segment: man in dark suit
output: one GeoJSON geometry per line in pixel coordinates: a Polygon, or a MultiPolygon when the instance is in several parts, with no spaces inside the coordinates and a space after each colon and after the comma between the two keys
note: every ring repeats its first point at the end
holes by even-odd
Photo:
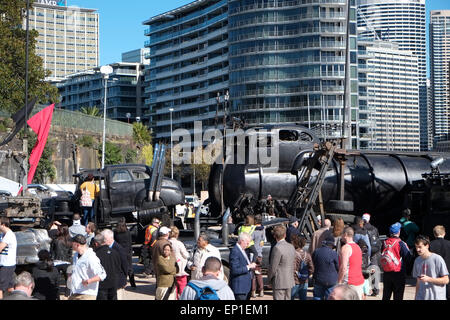
{"type": "Polygon", "coordinates": [[[120,257],[121,263],[120,273],[118,275],[118,281],[117,300],[123,300],[123,295],[124,289],[127,285],[128,265],[127,251],[118,243],[114,239],[114,234],[112,230],[108,229],[104,229],[101,233],[104,237],[105,244],[118,253],[120,257]]]}
{"type": "Polygon", "coordinates": [[[277,243],[273,248],[270,261],[271,261],[268,272],[268,279],[272,285],[273,291],[273,300],[291,300],[291,291],[295,284],[294,275],[294,262],[296,254],[294,246],[286,241],[286,228],[282,225],[274,226],[273,234],[277,242],[277,243]]]}
{"type": "Polygon", "coordinates": [[[8,295],[3,298],[3,300],[38,300],[31,296],[34,288],[35,284],[34,280],[32,276],[29,272],[24,271],[15,277],[14,284],[14,290],[8,295]]]}
{"type": "Polygon", "coordinates": [[[105,270],[107,275],[106,279],[100,282],[97,296],[97,300],[117,300],[118,278],[120,274],[121,263],[121,259],[119,253],[115,250],[106,245],[104,236],[101,234],[97,234],[94,238],[95,247],[95,252],[105,270]]]}
{"type": "Polygon", "coordinates": [[[256,264],[251,262],[245,251],[245,250],[249,245],[251,241],[251,236],[247,233],[244,232],[239,235],[238,242],[231,250],[229,258],[230,260],[230,286],[234,294],[236,300],[249,300],[250,296],[251,289],[252,277],[251,271],[256,268],[256,264]]]}

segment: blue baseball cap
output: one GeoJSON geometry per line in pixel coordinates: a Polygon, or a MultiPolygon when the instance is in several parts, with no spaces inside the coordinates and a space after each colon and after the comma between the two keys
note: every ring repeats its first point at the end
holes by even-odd
{"type": "Polygon", "coordinates": [[[402,225],[398,222],[394,223],[396,224],[391,225],[389,230],[390,234],[395,234],[399,233],[402,225]]]}

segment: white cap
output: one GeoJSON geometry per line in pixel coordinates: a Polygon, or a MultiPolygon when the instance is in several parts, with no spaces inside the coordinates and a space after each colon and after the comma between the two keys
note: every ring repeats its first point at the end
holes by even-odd
{"type": "Polygon", "coordinates": [[[362,218],[367,224],[370,220],[370,215],[369,213],[364,213],[362,216],[362,218]]]}
{"type": "Polygon", "coordinates": [[[159,234],[161,235],[165,235],[169,234],[171,230],[167,227],[164,226],[159,229],[159,234]]]}

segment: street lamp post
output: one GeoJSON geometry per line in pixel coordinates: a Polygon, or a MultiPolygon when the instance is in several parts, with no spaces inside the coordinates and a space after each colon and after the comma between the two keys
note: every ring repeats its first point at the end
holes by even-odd
{"type": "MultiPolygon", "coordinates": [[[[28,120],[28,116],[27,112],[28,104],[29,79],[29,20],[30,6],[30,2],[31,1],[27,0],[26,5],[26,44],[25,67],[25,122],[28,120]]],[[[25,135],[23,141],[23,151],[25,155],[25,158],[23,162],[24,176],[22,183],[23,188],[22,191],[23,196],[27,190],[28,186],[28,128],[26,122],[25,127],[24,133],[25,135]]]]}
{"type": "Polygon", "coordinates": [[[109,77],[109,76],[113,71],[112,67],[110,66],[101,66],[100,71],[103,76],[103,77],[105,84],[104,102],[103,115],[103,125],[102,154],[102,162],[101,166],[103,170],[104,167],[105,161],[105,154],[106,134],[106,120],[107,100],[107,84],[109,77]]]}
{"type": "Polygon", "coordinates": [[[171,152],[171,177],[173,180],[173,136],[172,131],[173,133],[172,127],[173,123],[172,122],[172,112],[175,110],[172,108],[169,109],[170,113],[170,128],[171,152]]]}

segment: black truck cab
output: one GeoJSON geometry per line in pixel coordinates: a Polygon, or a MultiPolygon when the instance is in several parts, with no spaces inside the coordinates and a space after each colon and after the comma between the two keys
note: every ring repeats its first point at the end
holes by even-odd
{"type": "MultiPolygon", "coordinates": [[[[94,208],[96,215],[96,222],[99,227],[114,225],[124,216],[128,223],[137,222],[144,226],[150,223],[152,217],[157,216],[160,218],[165,214],[169,215],[174,212],[175,205],[184,203],[184,193],[180,185],[174,180],[164,177],[162,179],[159,196],[150,198],[150,183],[152,172],[152,168],[142,164],[106,165],[104,169],[84,170],[75,176],[78,178],[77,188],[75,198],[79,199],[81,195],[80,185],[86,180],[88,174],[93,174],[95,183],[100,187],[100,191],[94,203],[94,208]]],[[[79,211],[81,214],[81,207],[79,211]]]]}

